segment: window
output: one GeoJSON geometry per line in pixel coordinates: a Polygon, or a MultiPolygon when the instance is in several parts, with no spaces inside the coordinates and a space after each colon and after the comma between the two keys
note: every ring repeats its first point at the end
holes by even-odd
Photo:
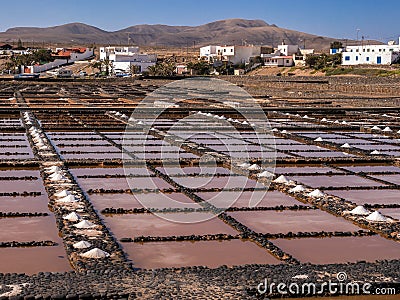
{"type": "Polygon", "coordinates": [[[231,49],[231,52],[233,52],[233,49],[231,49]]]}
{"type": "Polygon", "coordinates": [[[224,49],[224,52],[226,52],[226,49],[224,49]]]}
{"type": "Polygon", "coordinates": [[[358,61],[358,56],[356,56],[356,61],[358,61]]]}
{"type": "Polygon", "coordinates": [[[286,60],[286,63],[289,64],[289,60],[286,60]]]}
{"type": "Polygon", "coordinates": [[[366,61],[369,62],[370,61],[370,57],[366,57],[366,61]]]}
{"type": "Polygon", "coordinates": [[[350,61],[350,56],[345,56],[345,61],[350,61]]]}

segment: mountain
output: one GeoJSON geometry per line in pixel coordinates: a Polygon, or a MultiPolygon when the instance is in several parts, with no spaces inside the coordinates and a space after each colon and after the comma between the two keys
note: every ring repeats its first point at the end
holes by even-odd
{"type": "Polygon", "coordinates": [[[95,43],[99,45],[118,44],[126,44],[129,38],[130,42],[139,45],[153,46],[158,45],[181,47],[194,46],[202,46],[210,44],[240,44],[244,43],[269,45],[274,46],[281,43],[306,45],[307,48],[313,48],[317,50],[328,49],[330,42],[338,39],[319,36],[283,28],[269,24],[261,20],[228,19],[197,26],[173,26],[157,24],[153,25],[137,25],[116,31],[110,32],[82,23],[73,23],[45,28],[31,27],[15,27],[0,33],[0,41],[9,43],[21,39],[22,41],[73,44],[85,45],[95,43]]]}

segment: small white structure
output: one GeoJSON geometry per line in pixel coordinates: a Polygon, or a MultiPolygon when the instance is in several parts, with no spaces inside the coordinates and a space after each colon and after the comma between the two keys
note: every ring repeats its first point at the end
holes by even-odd
{"type": "Polygon", "coordinates": [[[267,66],[286,67],[290,67],[294,65],[294,63],[293,56],[273,56],[271,57],[264,57],[264,65],[267,66]]]}
{"type": "Polygon", "coordinates": [[[100,47],[100,60],[105,60],[103,59],[109,58],[110,55],[129,55],[135,53],[139,53],[139,47],[133,46],[126,47],[122,46],[110,46],[106,47],[100,47]]]}
{"type": "Polygon", "coordinates": [[[280,45],[278,45],[277,49],[279,50],[282,55],[287,56],[291,56],[299,53],[299,46],[297,45],[287,45],[283,43],[280,45]]]}
{"type": "Polygon", "coordinates": [[[63,65],[74,62],[87,60],[94,56],[94,48],[56,48],[56,53],[52,55],[55,61],[40,65],[26,66],[22,67],[24,73],[37,73],[44,72],[51,69],[57,68],[63,65]]]}
{"type": "Polygon", "coordinates": [[[396,45],[394,41],[390,41],[387,45],[367,45],[347,46],[345,50],[342,53],[342,65],[359,65],[363,64],[390,65],[400,59],[400,45],[398,44],[396,45]]]}
{"type": "Polygon", "coordinates": [[[250,62],[250,58],[253,57],[260,56],[261,52],[261,46],[251,46],[253,45],[246,46],[240,45],[230,46],[226,46],[208,45],[210,46],[200,47],[200,59],[207,60],[208,62],[219,61],[227,61],[236,64],[245,63],[245,64],[250,62]]]}
{"type": "Polygon", "coordinates": [[[157,61],[157,55],[155,54],[140,53],[139,47],[128,47],[111,46],[107,47],[100,47],[100,60],[110,59],[112,66],[112,71],[115,73],[122,72],[131,73],[131,66],[136,66],[137,70],[136,73],[140,73],[144,71],[147,71],[149,66],[155,65],[157,61]]]}

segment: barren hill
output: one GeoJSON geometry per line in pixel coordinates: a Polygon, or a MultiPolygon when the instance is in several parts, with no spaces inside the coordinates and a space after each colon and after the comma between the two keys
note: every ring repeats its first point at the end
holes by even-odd
{"type": "Polygon", "coordinates": [[[209,44],[240,44],[245,43],[271,45],[275,46],[283,42],[290,44],[298,44],[302,45],[305,43],[307,48],[324,49],[329,48],[329,43],[336,39],[327,37],[318,36],[289,29],[281,28],[273,24],[271,25],[261,20],[228,19],[214,22],[198,26],[172,26],[156,24],[157,25],[137,25],[116,31],[112,32],[106,31],[99,28],[81,23],[72,23],[63,25],[44,28],[32,27],[16,27],[0,33],[0,41],[5,42],[17,41],[15,40],[57,43],[89,44],[93,43],[100,44],[126,44],[129,38],[134,44],[151,46],[160,45],[183,47],[196,45],[201,46],[209,44]]]}

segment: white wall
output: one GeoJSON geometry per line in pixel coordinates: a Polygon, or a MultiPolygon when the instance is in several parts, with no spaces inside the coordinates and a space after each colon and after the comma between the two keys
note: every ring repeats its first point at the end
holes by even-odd
{"type": "Polygon", "coordinates": [[[140,66],[141,70],[141,72],[147,71],[149,66],[152,66],[156,64],[156,62],[145,62],[137,61],[139,62],[128,61],[125,61],[121,62],[114,62],[112,63],[113,67],[113,72],[118,69],[118,70],[122,70],[127,73],[130,73],[130,69],[131,65],[140,66]]]}
{"type": "Polygon", "coordinates": [[[264,65],[267,66],[273,66],[286,67],[290,67],[294,65],[293,57],[282,57],[276,56],[274,57],[266,57],[264,60],[264,65]]]}
{"type": "Polygon", "coordinates": [[[200,50],[200,57],[207,57],[218,54],[217,53],[217,46],[216,46],[208,45],[210,46],[201,47],[200,50]]]}
{"type": "Polygon", "coordinates": [[[288,56],[292,55],[297,53],[299,49],[299,46],[297,45],[278,45],[278,49],[283,55],[288,56]]]}
{"type": "Polygon", "coordinates": [[[37,73],[44,72],[51,69],[56,68],[63,65],[68,63],[69,62],[65,59],[57,59],[52,62],[45,64],[41,65],[37,65],[31,66],[29,67],[33,73],[37,73]]]}
{"type": "Polygon", "coordinates": [[[111,46],[107,47],[100,47],[100,60],[104,60],[106,58],[111,54],[122,54],[129,55],[135,53],[139,53],[140,51],[139,47],[130,47],[114,46],[111,46]]]}
{"type": "Polygon", "coordinates": [[[393,63],[399,56],[399,52],[344,52],[342,54],[342,65],[349,65],[372,64],[376,64],[389,65],[393,63]]]}
{"type": "Polygon", "coordinates": [[[261,54],[261,47],[253,46],[235,46],[235,49],[234,56],[229,60],[235,64],[244,63],[249,63],[251,57],[260,56],[261,54]]]}
{"type": "Polygon", "coordinates": [[[136,54],[128,55],[122,55],[110,54],[109,59],[116,62],[136,62],[134,61],[141,62],[156,62],[157,60],[157,55],[155,54],[142,54],[134,53],[136,54]]]}
{"type": "Polygon", "coordinates": [[[261,53],[261,46],[214,46],[210,45],[205,47],[200,48],[200,58],[205,58],[209,61],[211,58],[220,59],[232,62],[234,64],[244,63],[248,63],[251,57],[259,56],[261,53]]]}

